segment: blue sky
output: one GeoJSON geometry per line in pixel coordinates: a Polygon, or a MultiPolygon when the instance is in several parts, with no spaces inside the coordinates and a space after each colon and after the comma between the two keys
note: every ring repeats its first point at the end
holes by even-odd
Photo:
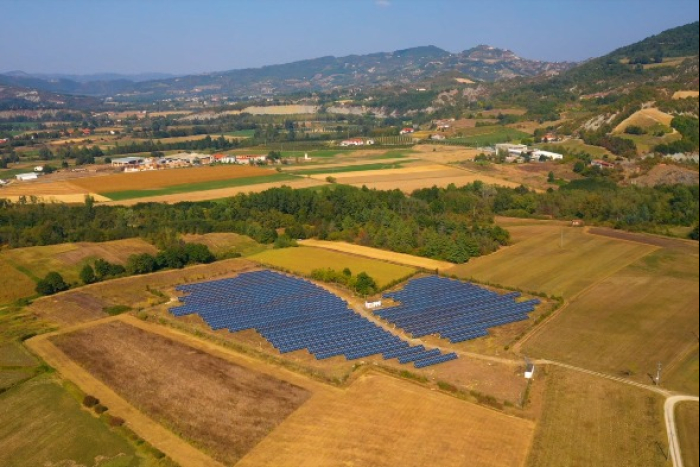
{"type": "Polygon", "coordinates": [[[329,55],[338,56],[395,50],[423,45],[434,45],[455,53],[482,43],[507,48],[526,58],[554,61],[576,61],[601,55],[669,28],[698,21],[698,1],[679,0],[284,0],[0,0],[0,10],[4,19],[0,28],[0,71],[11,71],[76,73],[115,72],[128,73],[151,72],[194,73],[263,66],[329,55]]]}

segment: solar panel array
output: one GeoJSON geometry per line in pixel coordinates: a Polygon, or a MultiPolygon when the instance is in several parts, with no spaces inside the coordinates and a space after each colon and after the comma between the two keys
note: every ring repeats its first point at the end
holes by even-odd
{"type": "Polygon", "coordinates": [[[422,346],[412,347],[406,342],[351,310],[346,302],[311,282],[268,271],[261,271],[242,274],[235,278],[178,286],[177,290],[190,295],[178,298],[185,305],[169,309],[176,316],[199,314],[213,330],[226,329],[232,332],[254,329],[282,353],[306,349],[319,360],[341,355],[350,360],[381,354],[385,360],[396,358],[401,364],[413,363],[418,369],[458,358],[455,353],[443,354],[437,349],[427,350],[422,346]]]}
{"type": "Polygon", "coordinates": [[[521,295],[517,292],[501,295],[473,284],[435,276],[411,280],[403,290],[385,294],[384,297],[399,302],[399,306],[387,308],[376,312],[377,315],[401,328],[417,338],[428,335],[437,334],[453,343],[461,342],[488,335],[488,329],[494,327],[528,319],[528,314],[541,302],[537,299],[520,302],[515,301],[521,295]]]}

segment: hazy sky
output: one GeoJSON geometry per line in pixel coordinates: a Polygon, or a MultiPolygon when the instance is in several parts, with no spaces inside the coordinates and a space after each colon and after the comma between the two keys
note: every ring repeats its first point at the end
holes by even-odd
{"type": "Polygon", "coordinates": [[[7,71],[78,73],[112,72],[129,73],[149,72],[194,73],[256,67],[330,55],[338,56],[395,50],[423,45],[434,45],[455,53],[483,43],[509,49],[526,58],[554,61],[576,61],[601,55],[669,28],[698,21],[698,0],[317,0],[0,0],[0,10],[3,20],[0,29],[0,72],[7,71]]]}

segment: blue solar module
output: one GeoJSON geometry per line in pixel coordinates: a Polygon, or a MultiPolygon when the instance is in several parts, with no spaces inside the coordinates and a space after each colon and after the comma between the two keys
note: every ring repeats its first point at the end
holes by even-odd
{"type": "Polygon", "coordinates": [[[232,332],[254,329],[282,353],[306,349],[319,360],[339,356],[352,360],[380,354],[387,360],[396,358],[402,363],[417,362],[425,363],[422,367],[451,360],[437,349],[427,350],[422,346],[412,347],[405,341],[351,310],[346,302],[322,288],[308,281],[269,271],[261,271],[242,274],[235,278],[178,286],[176,290],[189,294],[178,299],[184,305],[171,308],[170,312],[176,316],[196,314],[203,318],[212,329],[227,329],[232,332]],[[435,360],[441,356],[446,360],[435,360]]]}
{"type": "MultiPolygon", "coordinates": [[[[437,334],[453,343],[461,342],[488,335],[488,329],[494,327],[528,319],[528,315],[541,302],[537,299],[520,302],[515,301],[521,296],[516,292],[501,295],[473,284],[435,276],[411,280],[402,291],[384,294],[385,299],[392,299],[400,305],[376,311],[377,315],[416,337],[437,334]]],[[[430,358],[426,362],[435,360],[430,358]]]]}

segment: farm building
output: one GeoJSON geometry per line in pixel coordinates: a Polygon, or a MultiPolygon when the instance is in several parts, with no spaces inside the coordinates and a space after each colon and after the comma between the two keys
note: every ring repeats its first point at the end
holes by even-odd
{"type": "Polygon", "coordinates": [[[447,138],[443,135],[439,134],[434,134],[430,136],[431,140],[444,140],[447,138]]]}
{"type": "Polygon", "coordinates": [[[503,152],[513,155],[519,156],[528,151],[527,145],[517,144],[504,143],[502,144],[496,144],[495,148],[497,154],[503,152]]]}
{"type": "Polygon", "coordinates": [[[26,173],[18,174],[16,175],[16,179],[19,181],[29,181],[38,179],[38,174],[34,172],[30,173],[26,173]]]}
{"type": "Polygon", "coordinates": [[[400,132],[401,135],[410,134],[414,133],[415,130],[412,128],[410,128],[406,127],[408,128],[403,128],[400,132]]]}
{"type": "Polygon", "coordinates": [[[340,145],[344,147],[353,146],[364,146],[365,144],[364,140],[363,140],[359,138],[354,138],[356,139],[351,139],[345,140],[340,143],[340,145]]]}
{"type": "Polygon", "coordinates": [[[607,161],[598,159],[599,160],[594,160],[591,162],[591,166],[593,166],[601,168],[606,168],[610,169],[615,167],[615,164],[607,161]]]}
{"type": "Polygon", "coordinates": [[[544,158],[552,160],[563,160],[564,156],[561,154],[548,151],[539,150],[535,150],[532,154],[532,160],[540,160],[544,158]]]}
{"type": "Polygon", "coordinates": [[[122,158],[117,158],[112,160],[112,167],[119,167],[123,168],[128,167],[137,167],[141,165],[145,162],[144,158],[138,157],[126,157],[122,158]]]}

